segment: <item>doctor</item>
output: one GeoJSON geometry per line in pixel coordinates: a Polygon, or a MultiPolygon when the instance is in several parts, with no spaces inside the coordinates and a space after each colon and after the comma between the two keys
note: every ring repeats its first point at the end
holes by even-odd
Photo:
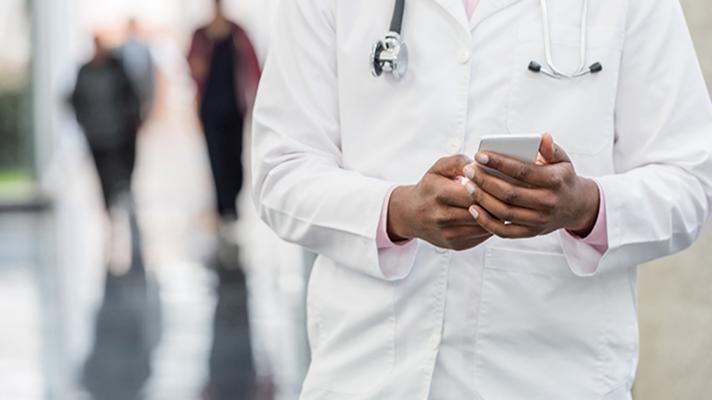
{"type": "Polygon", "coordinates": [[[282,237],[319,253],[309,285],[308,315],[313,360],[302,393],[303,400],[533,400],[629,400],[638,358],[636,297],[637,265],[684,249],[697,238],[712,210],[712,107],[678,0],[482,0],[474,10],[474,2],[459,0],[409,0],[404,10],[401,37],[409,47],[408,69],[372,76],[369,50],[392,22],[394,1],[289,0],[282,3],[272,49],[264,74],[254,115],[254,181],[257,205],[264,220],[282,237]],[[538,164],[523,164],[497,154],[474,154],[482,135],[545,132],[538,164]],[[483,171],[484,164],[518,179],[515,185],[483,171]]]}

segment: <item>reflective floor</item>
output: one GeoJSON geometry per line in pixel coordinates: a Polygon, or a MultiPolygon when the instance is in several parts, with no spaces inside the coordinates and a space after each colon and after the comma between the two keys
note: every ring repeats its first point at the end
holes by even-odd
{"type": "MultiPolygon", "coordinates": [[[[0,314],[2,318],[0,325],[0,399],[40,399],[44,390],[44,383],[41,358],[41,322],[39,316],[39,303],[31,267],[28,263],[15,259],[11,263],[8,256],[0,268],[0,314]]],[[[0,217],[0,223],[3,227],[11,225],[16,226],[17,220],[11,221],[7,218],[0,217]]],[[[8,248],[9,241],[1,240],[0,248],[8,248]]],[[[14,256],[25,256],[15,252],[14,256]]]]}
{"type": "MultiPolygon", "coordinates": [[[[94,321],[92,344],[83,362],[78,365],[78,396],[99,400],[166,399],[234,399],[245,398],[256,389],[248,329],[245,277],[238,265],[215,265],[176,264],[171,268],[170,279],[159,280],[155,274],[146,271],[138,246],[132,246],[135,250],[129,271],[119,275],[106,273],[104,295],[94,321]]],[[[3,323],[0,333],[0,399],[41,399],[46,389],[44,375],[57,372],[44,370],[46,357],[56,354],[53,350],[43,354],[43,332],[47,333],[49,321],[42,321],[42,308],[52,308],[51,304],[43,304],[49,297],[38,290],[34,250],[26,245],[31,242],[34,218],[27,216],[0,216],[3,236],[0,251],[0,313],[3,323]]],[[[263,382],[262,392],[269,393],[263,382]]]]}

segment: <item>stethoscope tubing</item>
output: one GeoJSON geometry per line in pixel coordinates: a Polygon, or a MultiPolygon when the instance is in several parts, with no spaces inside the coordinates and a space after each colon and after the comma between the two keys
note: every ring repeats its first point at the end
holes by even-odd
{"type": "MultiPolygon", "coordinates": [[[[551,24],[550,24],[548,3],[547,0],[540,0],[545,58],[546,58],[546,68],[533,61],[529,64],[529,70],[537,73],[541,73],[555,79],[574,79],[582,77],[589,74],[594,74],[600,72],[603,68],[600,63],[595,63],[590,66],[586,65],[588,46],[588,32],[589,0],[583,0],[581,12],[581,19],[579,37],[579,52],[580,60],[579,67],[573,72],[565,72],[558,68],[554,60],[552,49],[551,24]]],[[[395,39],[404,46],[401,36],[406,0],[395,0],[394,9],[390,24],[390,31],[386,34],[386,38],[390,37],[395,39]]],[[[375,63],[384,62],[379,60],[378,47],[378,43],[373,53],[371,61],[374,65],[375,76],[380,76],[380,72],[384,67],[379,68],[375,63]]],[[[403,65],[407,65],[407,59],[403,65]]]]}
{"type": "Polygon", "coordinates": [[[390,28],[390,32],[396,33],[400,35],[402,34],[402,29],[405,7],[405,0],[396,0],[395,2],[393,14],[391,21],[390,28]]]}
{"type": "Polygon", "coordinates": [[[551,77],[559,79],[570,79],[579,78],[592,72],[586,65],[586,61],[588,44],[588,30],[589,0],[583,0],[581,16],[580,37],[579,47],[580,63],[578,68],[575,72],[569,73],[564,72],[557,67],[553,59],[552,46],[551,27],[549,18],[548,5],[547,0],[540,0],[540,5],[542,16],[542,21],[544,40],[544,44],[546,63],[549,70],[543,69],[540,71],[551,77]]]}

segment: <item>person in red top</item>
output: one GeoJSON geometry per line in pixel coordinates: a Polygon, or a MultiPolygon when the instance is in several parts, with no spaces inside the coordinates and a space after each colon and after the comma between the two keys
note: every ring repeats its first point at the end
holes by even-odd
{"type": "Polygon", "coordinates": [[[245,277],[238,263],[236,240],[229,234],[238,216],[236,200],[243,185],[243,167],[241,158],[243,149],[243,129],[244,123],[251,110],[260,76],[260,67],[249,37],[241,27],[227,19],[223,12],[221,0],[215,0],[216,14],[211,22],[194,33],[188,56],[190,71],[197,87],[198,96],[197,101],[199,116],[205,135],[216,192],[217,210],[222,220],[216,268],[219,281],[211,352],[209,381],[201,395],[204,400],[259,398],[261,383],[255,381],[252,362],[245,277]]]}
{"type": "Polygon", "coordinates": [[[188,57],[191,75],[196,84],[198,91],[199,116],[205,133],[216,188],[218,213],[225,220],[233,220],[237,218],[236,198],[242,186],[243,180],[243,167],[241,162],[242,146],[242,134],[245,117],[250,112],[255,96],[260,75],[260,67],[254,49],[246,32],[235,23],[227,19],[223,12],[221,0],[215,0],[216,15],[208,25],[199,29],[194,33],[188,57]]]}

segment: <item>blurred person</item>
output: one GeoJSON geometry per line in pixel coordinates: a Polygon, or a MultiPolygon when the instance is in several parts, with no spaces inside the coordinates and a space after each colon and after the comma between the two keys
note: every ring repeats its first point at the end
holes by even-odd
{"type": "Polygon", "coordinates": [[[120,48],[121,61],[125,71],[132,83],[135,93],[137,94],[141,104],[141,123],[145,122],[149,115],[153,105],[155,94],[155,71],[154,64],[150,49],[146,43],[141,39],[139,26],[136,20],[132,18],[128,21],[126,30],[128,35],[126,40],[120,48]]]}
{"type": "Polygon", "coordinates": [[[103,302],[97,315],[93,347],[85,363],[82,378],[84,386],[96,400],[126,400],[139,399],[141,391],[150,374],[151,355],[160,339],[160,310],[155,279],[146,272],[142,253],[140,232],[131,191],[132,180],[135,163],[137,134],[141,123],[141,99],[124,67],[120,54],[109,49],[98,34],[94,36],[95,49],[91,60],[80,68],[71,100],[77,119],[83,130],[98,173],[108,219],[106,282],[103,302]]]}
{"type": "Polygon", "coordinates": [[[308,323],[312,360],[301,396],[302,400],[479,399],[514,400],[529,399],[630,400],[638,361],[637,290],[638,265],[685,249],[696,240],[712,214],[712,108],[679,0],[525,1],[509,0],[409,1],[372,1],[295,0],[282,2],[254,113],[253,150],[254,195],[261,216],[281,237],[319,253],[308,288],[308,323]],[[485,133],[505,138],[513,134],[550,131],[541,136],[538,161],[525,162],[493,152],[475,152],[485,133]]]}
{"type": "Polygon", "coordinates": [[[237,217],[237,198],[243,186],[243,128],[252,106],[260,74],[260,68],[251,42],[246,32],[235,23],[227,19],[222,8],[222,1],[215,0],[215,16],[211,22],[194,33],[188,56],[189,67],[198,91],[197,101],[199,117],[203,128],[216,192],[216,210],[221,220],[218,248],[217,269],[219,284],[217,290],[218,300],[214,322],[214,336],[210,359],[210,378],[203,393],[204,399],[214,400],[251,398],[266,385],[255,381],[247,312],[247,290],[245,276],[238,263],[238,249],[234,234],[237,217]]]}
{"type": "Polygon", "coordinates": [[[194,33],[188,56],[189,67],[198,90],[199,117],[204,131],[216,190],[218,214],[226,221],[234,221],[237,217],[236,199],[242,187],[243,181],[242,149],[243,143],[243,126],[253,103],[260,74],[260,68],[251,42],[246,32],[236,24],[225,17],[221,0],[214,0],[216,13],[212,21],[194,33]]]}
{"type": "Polygon", "coordinates": [[[135,165],[137,134],[141,119],[141,102],[119,58],[107,47],[99,36],[94,35],[94,52],[90,61],[81,67],[77,76],[75,88],[71,97],[71,102],[78,121],[83,130],[98,173],[105,205],[108,210],[121,192],[130,192],[132,177],[135,165]]]}

